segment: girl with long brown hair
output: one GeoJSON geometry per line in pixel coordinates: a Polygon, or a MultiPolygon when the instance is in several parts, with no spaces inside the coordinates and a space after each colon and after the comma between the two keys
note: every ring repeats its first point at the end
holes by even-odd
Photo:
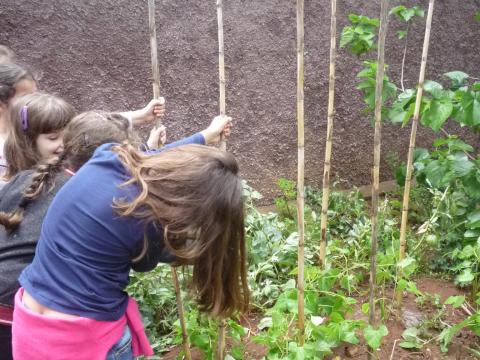
{"type": "MultiPolygon", "coordinates": [[[[36,92],[16,99],[10,103],[7,127],[8,131],[4,148],[6,163],[6,172],[4,177],[7,181],[20,171],[30,169],[39,164],[44,164],[58,157],[63,151],[63,131],[75,114],[75,110],[68,102],[57,96],[45,93],[36,92]]],[[[142,109],[130,112],[122,113],[130,116],[132,122],[136,124],[151,122],[157,116],[163,116],[165,109],[163,99],[153,100],[142,109]]]]}
{"type": "MultiPolygon", "coordinates": [[[[23,287],[17,295],[13,329],[14,339],[14,355],[16,359],[43,358],[111,359],[111,348],[129,349],[129,354],[142,352],[135,345],[131,350],[128,344],[131,335],[136,343],[145,344],[132,303],[123,290],[128,282],[128,273],[134,259],[144,261],[143,270],[153,268],[161,257],[157,255],[166,247],[180,263],[190,263],[194,265],[193,283],[202,309],[216,315],[226,315],[246,308],[248,301],[245,273],[245,247],[243,229],[243,205],[241,184],[235,159],[230,155],[205,146],[189,145],[144,155],[128,142],[123,144],[106,144],[98,148],[93,156],[58,193],[45,218],[34,262],[23,273],[20,281],[23,287]]],[[[208,128],[181,143],[209,144],[217,139],[222,132],[229,133],[229,119],[216,118],[208,128]]],[[[150,354],[149,347],[144,346],[143,353],[150,354]]],[[[79,135],[80,143],[89,139],[79,135]]]]}

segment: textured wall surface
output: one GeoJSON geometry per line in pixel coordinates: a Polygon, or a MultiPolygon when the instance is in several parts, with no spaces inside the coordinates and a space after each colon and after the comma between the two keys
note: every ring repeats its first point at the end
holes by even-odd
{"type": "MultiPolygon", "coordinates": [[[[18,59],[41,75],[41,88],[62,95],[81,111],[95,108],[108,110],[131,109],[143,106],[151,96],[150,63],[147,0],[107,0],[2,0],[0,4],[0,43],[9,46],[17,53],[18,59]]],[[[227,85],[227,111],[235,120],[235,130],[228,147],[239,158],[243,176],[270,199],[275,193],[275,182],[280,176],[296,179],[296,56],[295,1],[265,0],[225,0],[224,5],[225,46],[227,85]]],[[[168,110],[166,121],[171,141],[203,128],[218,111],[217,30],[215,0],[157,0],[157,31],[162,93],[167,98],[168,110]]],[[[361,96],[355,88],[356,74],[361,68],[361,61],[341,48],[337,56],[337,115],[334,129],[333,174],[344,181],[344,186],[370,183],[373,142],[373,132],[367,116],[363,114],[361,96]]],[[[307,183],[319,185],[322,177],[327,103],[330,12],[328,0],[305,0],[305,94],[307,183]]],[[[427,77],[435,80],[446,71],[461,70],[479,78],[480,25],[472,17],[480,5],[479,0],[437,0],[434,17],[427,77]]],[[[404,159],[408,146],[409,130],[387,125],[383,128],[382,181],[393,177],[386,161],[389,154],[397,153],[404,159]]],[[[413,87],[417,81],[425,20],[416,20],[412,27],[406,64],[406,86],[413,87]]],[[[394,35],[400,24],[392,19],[389,29],[386,54],[390,77],[398,86],[403,45],[394,35]]],[[[379,1],[351,0],[338,0],[338,33],[347,22],[347,16],[351,11],[375,17],[379,15],[379,1]]],[[[428,146],[434,137],[433,132],[422,129],[419,134],[419,146],[428,146]]],[[[405,5],[421,4],[426,8],[428,0],[401,1],[405,5]]],[[[462,137],[478,145],[476,137],[465,132],[462,137]]],[[[401,2],[392,0],[392,6],[401,2]]]]}

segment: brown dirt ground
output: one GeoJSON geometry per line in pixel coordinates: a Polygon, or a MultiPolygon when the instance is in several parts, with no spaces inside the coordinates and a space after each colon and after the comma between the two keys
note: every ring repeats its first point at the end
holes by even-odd
{"type": "MultiPolygon", "coordinates": [[[[108,110],[131,109],[141,107],[151,97],[149,44],[146,1],[112,0],[66,0],[62,1],[26,0],[1,0],[0,5],[0,43],[10,46],[18,55],[18,59],[42,75],[41,88],[61,94],[81,111],[96,108],[108,110]]],[[[235,119],[235,131],[229,143],[229,149],[238,157],[243,175],[270,202],[277,192],[275,184],[279,177],[296,178],[296,56],[295,1],[264,0],[260,1],[233,0],[224,2],[225,44],[227,87],[227,110],[235,119]]],[[[157,0],[157,31],[162,92],[167,99],[167,125],[170,139],[175,140],[202,128],[218,110],[217,30],[215,1],[191,0],[157,0]]],[[[357,72],[362,68],[361,60],[339,48],[337,59],[337,88],[332,169],[333,176],[343,180],[345,186],[370,184],[373,141],[373,132],[366,115],[362,114],[362,100],[355,87],[357,72]]],[[[326,122],[329,46],[329,0],[305,1],[305,80],[306,184],[319,186],[322,178],[326,122]]],[[[480,45],[480,26],[473,18],[480,5],[479,0],[444,0],[436,2],[427,75],[431,79],[437,79],[446,71],[462,70],[478,78],[478,49],[480,45]]],[[[387,155],[395,153],[404,158],[408,147],[409,130],[387,125],[383,128],[382,166],[382,181],[393,178],[387,163],[387,155]]],[[[424,27],[424,21],[416,21],[411,28],[405,76],[406,87],[415,87],[418,75],[424,27]]],[[[401,56],[404,44],[395,38],[400,23],[392,19],[388,33],[386,55],[391,80],[399,86],[401,56]]],[[[337,4],[338,32],[347,24],[347,14],[354,12],[379,17],[379,1],[341,0],[337,4]]],[[[418,135],[418,146],[429,147],[435,134],[422,128],[418,135]]],[[[391,0],[391,6],[420,4],[426,8],[428,0],[391,0]]],[[[466,139],[478,145],[478,138],[461,130],[466,139]]]]}
{"type": "MultiPolygon", "coordinates": [[[[391,314],[385,324],[389,330],[389,335],[384,339],[383,344],[377,353],[379,360],[472,360],[476,359],[465,348],[479,343],[479,339],[470,330],[462,330],[453,341],[449,348],[449,352],[445,354],[441,352],[437,344],[432,342],[420,350],[409,351],[399,346],[401,335],[405,329],[404,323],[391,314]]],[[[424,293],[438,294],[442,302],[452,295],[465,295],[464,291],[459,289],[449,281],[425,277],[416,280],[417,288],[424,293]]],[[[256,327],[262,316],[258,314],[250,314],[241,324],[249,328],[250,332],[243,340],[246,349],[244,355],[245,360],[255,360],[262,359],[266,352],[265,347],[254,343],[251,338],[260,331],[256,327]]],[[[344,359],[367,360],[367,350],[364,343],[357,346],[346,345],[338,347],[332,356],[326,358],[326,360],[339,360],[344,359]]],[[[432,308],[421,308],[415,301],[414,296],[410,294],[404,297],[404,311],[409,311],[415,313],[421,313],[424,317],[435,312],[432,308]]],[[[449,323],[456,323],[462,321],[466,316],[461,309],[453,309],[449,305],[445,321],[449,323]]],[[[358,297],[358,305],[354,312],[352,318],[368,320],[362,313],[359,305],[369,300],[365,297],[358,297]]],[[[167,360],[175,360],[181,348],[177,347],[161,358],[167,360]]],[[[193,349],[192,356],[194,360],[203,360],[202,354],[197,349],[193,349]]],[[[387,297],[392,298],[392,290],[386,292],[387,297]]]]}

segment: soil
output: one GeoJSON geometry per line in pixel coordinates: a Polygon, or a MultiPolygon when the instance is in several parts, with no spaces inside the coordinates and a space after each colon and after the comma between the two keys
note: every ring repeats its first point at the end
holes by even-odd
{"type": "MultiPolygon", "coordinates": [[[[0,43],[12,47],[20,61],[34,69],[41,77],[41,88],[60,94],[73,103],[79,111],[90,109],[121,110],[140,108],[151,96],[150,56],[146,1],[112,0],[68,0],[60,1],[28,0],[2,0],[0,4],[0,43]]],[[[296,40],[295,1],[264,0],[256,1],[235,0],[224,2],[225,46],[227,86],[227,111],[235,119],[235,131],[229,142],[229,150],[238,156],[243,176],[265,196],[265,203],[269,203],[277,192],[275,184],[279,177],[296,179],[296,40]]],[[[192,0],[188,1],[157,0],[157,30],[162,93],[167,99],[167,126],[171,141],[203,128],[218,111],[217,27],[215,1],[192,0]]],[[[337,59],[337,85],[332,174],[343,181],[343,187],[369,184],[371,177],[373,131],[367,115],[362,113],[362,100],[354,85],[363,61],[339,48],[337,59]]],[[[329,0],[305,1],[305,82],[306,184],[319,186],[322,178],[326,122],[329,46],[329,0]]],[[[480,45],[480,26],[473,18],[480,5],[479,0],[445,0],[436,2],[427,75],[431,79],[439,79],[442,73],[460,69],[478,78],[478,49],[480,45]]],[[[393,178],[387,159],[392,153],[404,158],[408,148],[409,130],[386,124],[383,129],[382,168],[382,181],[393,178]]],[[[414,87],[417,81],[423,38],[424,20],[414,22],[411,28],[405,75],[406,87],[414,87]]],[[[396,39],[399,22],[392,19],[387,41],[386,60],[392,81],[399,86],[403,42],[396,39]]],[[[338,33],[347,24],[347,14],[354,12],[379,17],[379,1],[341,0],[337,4],[338,33]]],[[[435,134],[422,128],[418,135],[418,146],[428,147],[435,134]]],[[[427,7],[428,0],[407,0],[400,3],[408,5],[419,4],[427,7]]],[[[460,130],[464,138],[478,146],[477,137],[460,130]]],[[[400,0],[393,0],[391,6],[399,4],[400,0]]],[[[453,133],[458,129],[448,126],[453,133]]]]}
{"type": "MultiPolygon", "coordinates": [[[[421,307],[416,303],[413,295],[409,294],[404,296],[403,311],[399,319],[392,313],[385,323],[389,331],[388,336],[384,338],[383,343],[377,354],[379,360],[415,360],[472,360],[477,359],[470,354],[466,348],[478,344],[479,338],[469,330],[463,330],[455,337],[450,346],[448,353],[444,354],[436,343],[432,342],[420,350],[409,350],[401,348],[399,344],[402,339],[401,335],[406,328],[422,322],[435,313],[435,309],[431,307],[421,307]]],[[[449,281],[425,277],[416,279],[417,288],[423,293],[438,294],[442,303],[451,295],[466,295],[464,291],[459,289],[449,281]]],[[[262,316],[258,314],[250,314],[241,324],[249,329],[249,333],[243,340],[245,347],[244,360],[262,359],[266,352],[266,348],[253,342],[252,337],[259,332],[257,326],[262,316]]],[[[326,360],[337,360],[344,359],[367,360],[367,347],[363,343],[357,346],[345,344],[336,349],[333,355],[326,358],[326,360]]],[[[465,319],[466,315],[461,309],[454,309],[449,305],[445,320],[448,324],[457,323],[465,319]]],[[[368,321],[367,317],[361,312],[360,305],[369,299],[358,297],[358,305],[354,310],[352,318],[368,321]]],[[[162,357],[163,360],[175,360],[182,347],[178,346],[162,357]]],[[[202,354],[196,349],[192,349],[192,356],[193,360],[203,360],[202,354]]],[[[392,298],[394,292],[390,290],[385,293],[387,298],[392,298]]],[[[227,342],[227,347],[232,343],[227,342]]]]}

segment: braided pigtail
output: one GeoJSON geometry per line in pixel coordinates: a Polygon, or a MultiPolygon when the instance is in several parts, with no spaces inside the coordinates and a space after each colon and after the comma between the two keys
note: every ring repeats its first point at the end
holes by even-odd
{"type": "Polygon", "coordinates": [[[56,160],[46,164],[39,165],[35,168],[35,172],[33,176],[30,184],[24,191],[24,198],[27,203],[36,199],[41,193],[51,191],[55,185],[55,178],[58,173],[62,170],[64,161],[64,157],[63,155],[56,160]]]}
{"type": "Polygon", "coordinates": [[[55,185],[54,179],[63,167],[63,158],[62,158],[48,164],[37,166],[30,183],[23,192],[23,195],[17,208],[11,212],[0,212],[0,225],[4,226],[7,232],[10,233],[16,230],[24,219],[24,212],[29,203],[35,200],[42,193],[51,191],[55,185]]]}

